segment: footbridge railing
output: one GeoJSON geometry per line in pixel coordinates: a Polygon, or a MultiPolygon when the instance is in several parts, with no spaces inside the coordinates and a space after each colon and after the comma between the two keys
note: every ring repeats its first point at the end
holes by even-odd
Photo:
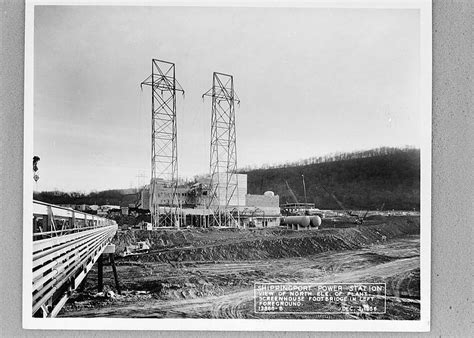
{"type": "Polygon", "coordinates": [[[115,221],[74,210],[37,201],[33,201],[33,272],[32,291],[33,295],[32,314],[36,317],[55,317],[59,312],[71,294],[80,284],[116,233],[117,225],[115,221]]]}

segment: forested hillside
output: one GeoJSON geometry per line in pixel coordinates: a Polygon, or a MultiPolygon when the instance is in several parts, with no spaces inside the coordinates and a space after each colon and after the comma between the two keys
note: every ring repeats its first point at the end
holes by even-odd
{"type": "Polygon", "coordinates": [[[280,203],[295,202],[287,186],[286,181],[296,196],[297,202],[305,202],[303,183],[303,174],[306,187],[307,203],[315,203],[316,207],[323,209],[340,209],[332,194],[348,209],[380,209],[383,205],[383,209],[414,210],[419,210],[420,204],[420,151],[415,149],[380,148],[362,152],[342,154],[306,160],[296,163],[280,165],[273,167],[241,171],[248,174],[248,192],[252,194],[260,194],[268,190],[273,191],[280,196],[280,203]]]}
{"type": "Polygon", "coordinates": [[[138,192],[134,192],[129,189],[119,189],[115,190],[108,190],[97,192],[92,192],[87,194],[76,192],[67,193],[67,192],[56,191],[34,192],[34,199],[37,200],[53,204],[76,204],[99,205],[114,205],[127,206],[130,204],[137,204],[140,197],[138,192]]]}
{"type": "MultiPolygon", "coordinates": [[[[366,151],[346,153],[311,158],[297,162],[280,164],[261,168],[245,168],[239,171],[248,174],[248,194],[262,194],[269,189],[280,196],[280,204],[296,202],[288,189],[287,183],[296,196],[297,202],[305,202],[302,174],[304,176],[306,187],[306,200],[310,203],[315,203],[316,207],[323,209],[340,209],[332,194],[348,209],[376,209],[419,210],[420,204],[420,151],[416,149],[379,148],[366,151]]],[[[78,193],[68,193],[55,191],[35,193],[34,198],[38,200],[56,204],[109,204],[127,206],[131,204],[139,205],[139,193],[129,190],[110,190],[86,194],[78,193]]]]}

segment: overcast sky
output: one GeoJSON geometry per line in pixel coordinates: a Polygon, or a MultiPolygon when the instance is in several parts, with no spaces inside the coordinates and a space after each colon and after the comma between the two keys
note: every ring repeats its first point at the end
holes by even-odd
{"type": "Polygon", "coordinates": [[[381,146],[420,146],[419,83],[420,79],[419,26],[419,10],[380,9],[254,8],[41,6],[35,6],[34,92],[34,154],[40,156],[39,170],[40,179],[34,190],[88,191],[135,186],[149,180],[151,144],[151,94],[149,86],[141,91],[139,85],[151,72],[151,58],[174,61],[178,80],[187,93],[177,99],[179,175],[188,177],[209,172],[211,98],[201,99],[201,95],[211,87],[213,70],[233,74],[235,87],[242,103],[236,109],[238,167],[290,161],[337,152],[368,149],[381,146]],[[137,178],[141,173],[147,178],[137,178]]]}

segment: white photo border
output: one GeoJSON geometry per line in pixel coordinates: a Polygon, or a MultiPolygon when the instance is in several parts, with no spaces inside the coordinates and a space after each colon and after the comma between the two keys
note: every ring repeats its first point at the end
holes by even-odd
{"type": "Polygon", "coordinates": [[[431,279],[431,187],[432,123],[432,5],[431,0],[344,0],[280,1],[223,0],[203,1],[166,1],[98,0],[76,0],[72,1],[62,0],[26,0],[25,13],[25,57],[24,132],[23,213],[23,282],[22,315],[23,329],[100,330],[150,330],[211,331],[378,331],[401,332],[421,332],[430,330],[431,279]],[[33,185],[31,178],[31,160],[33,152],[34,42],[34,16],[35,6],[62,5],[67,6],[76,5],[127,6],[168,6],[245,7],[276,7],[283,8],[290,7],[327,8],[367,8],[420,9],[420,103],[422,139],[421,144],[421,192],[420,259],[420,320],[335,320],[301,319],[296,320],[282,319],[183,319],[79,318],[33,318],[31,314],[32,294],[32,247],[31,224],[33,185]]]}

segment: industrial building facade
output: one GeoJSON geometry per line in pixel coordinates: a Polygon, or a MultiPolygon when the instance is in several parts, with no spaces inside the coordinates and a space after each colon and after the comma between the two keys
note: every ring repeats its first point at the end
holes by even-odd
{"type": "MultiPolygon", "coordinates": [[[[212,221],[214,210],[225,203],[224,197],[215,198],[212,202],[212,208],[209,208],[210,194],[209,183],[210,185],[210,178],[206,177],[200,179],[196,182],[183,186],[178,186],[175,191],[163,181],[155,185],[159,189],[155,189],[154,196],[155,205],[159,205],[160,212],[167,212],[174,208],[178,216],[178,223],[173,226],[186,227],[190,226],[201,227],[207,227],[212,225],[212,221]],[[173,196],[175,196],[175,200],[173,203],[173,196]]],[[[270,227],[280,225],[280,219],[279,196],[270,191],[262,195],[247,194],[247,174],[236,174],[237,187],[230,200],[228,209],[233,218],[236,222],[233,226],[246,227],[270,227]]],[[[153,204],[150,203],[151,197],[150,186],[146,186],[141,193],[141,204],[143,209],[147,209],[153,212],[153,204]]]]}

